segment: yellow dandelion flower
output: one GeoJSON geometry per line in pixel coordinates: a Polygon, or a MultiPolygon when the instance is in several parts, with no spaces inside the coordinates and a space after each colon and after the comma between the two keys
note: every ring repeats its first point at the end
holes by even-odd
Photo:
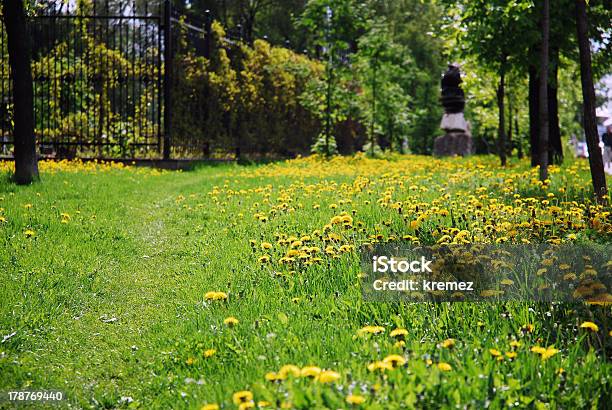
{"type": "Polygon", "coordinates": [[[238,324],[239,322],[239,320],[234,317],[229,317],[225,319],[223,323],[229,327],[232,327],[238,324]]]}
{"type": "Polygon", "coordinates": [[[382,372],[386,370],[392,370],[393,368],[392,364],[388,362],[380,361],[369,363],[367,367],[370,372],[374,372],[378,370],[382,372]]]}
{"type": "Polygon", "coordinates": [[[450,338],[448,339],[447,339],[441,343],[441,347],[449,349],[451,349],[455,346],[456,342],[455,339],[450,338]]]}
{"type": "Polygon", "coordinates": [[[577,279],[577,277],[576,273],[571,272],[564,275],[563,278],[566,281],[572,281],[577,279]]]}
{"type": "Polygon", "coordinates": [[[272,382],[276,382],[284,379],[280,377],[278,373],[272,372],[267,372],[265,376],[265,380],[272,382]]]}
{"type": "Polygon", "coordinates": [[[36,236],[36,232],[33,230],[29,229],[24,231],[24,234],[26,238],[31,238],[35,236],[36,236]]]}
{"type": "Polygon", "coordinates": [[[489,353],[494,357],[498,357],[502,356],[502,354],[499,350],[491,348],[490,350],[489,348],[489,353]]]}
{"type": "Polygon", "coordinates": [[[234,404],[239,405],[243,403],[250,402],[253,400],[253,393],[249,391],[241,391],[234,393],[232,397],[234,404]]]}
{"type": "Polygon", "coordinates": [[[199,409],[202,410],[218,410],[220,409],[219,405],[215,404],[206,404],[199,409]]]}
{"type": "Polygon", "coordinates": [[[216,354],[216,350],[214,349],[207,349],[204,353],[204,357],[209,358],[216,354]]]}
{"type": "Polygon", "coordinates": [[[545,266],[552,266],[554,262],[554,260],[550,258],[542,260],[542,265],[545,266]]]}
{"type": "Polygon", "coordinates": [[[333,383],[339,380],[341,376],[340,375],[340,374],[334,371],[328,370],[324,371],[322,371],[317,378],[317,381],[321,383],[333,383]]]}
{"type": "Polygon", "coordinates": [[[408,333],[409,332],[405,329],[401,328],[397,328],[392,331],[391,330],[390,336],[392,337],[401,338],[405,337],[408,333]]]}
{"type": "Polygon", "coordinates": [[[515,350],[522,345],[521,342],[514,340],[510,342],[510,346],[515,350]]]}
{"type": "Polygon", "coordinates": [[[590,330],[588,331],[597,332],[599,331],[599,328],[595,323],[587,321],[587,322],[582,323],[580,326],[580,328],[590,330]]]}
{"type": "Polygon", "coordinates": [[[313,366],[307,366],[303,368],[302,368],[300,372],[301,377],[315,378],[321,373],[321,369],[319,367],[313,366]]]}
{"type": "Polygon", "coordinates": [[[437,364],[437,368],[441,371],[444,372],[448,372],[452,370],[452,366],[450,364],[443,362],[441,362],[437,364]]]}
{"type": "Polygon", "coordinates": [[[301,375],[301,371],[299,367],[292,365],[288,364],[290,365],[286,365],[282,366],[278,373],[279,376],[284,379],[285,378],[290,375],[294,377],[298,377],[301,375]]]}
{"type": "Polygon", "coordinates": [[[272,244],[267,242],[263,242],[261,245],[262,250],[269,250],[273,248],[273,246],[272,244]]]}
{"type": "Polygon", "coordinates": [[[384,363],[389,363],[394,368],[400,367],[406,364],[406,360],[403,356],[397,355],[390,355],[386,357],[383,360],[384,363]]]}
{"type": "Polygon", "coordinates": [[[206,301],[224,301],[228,299],[228,297],[227,293],[218,291],[208,291],[204,296],[206,301]]]}
{"type": "Polygon", "coordinates": [[[550,347],[546,349],[546,351],[541,354],[541,356],[542,360],[546,360],[555,355],[559,352],[559,350],[552,347],[550,347]]]}
{"type": "Polygon", "coordinates": [[[383,333],[385,330],[385,328],[381,326],[366,326],[358,330],[357,335],[362,336],[368,334],[373,334],[375,335],[383,333]]]}
{"type": "Polygon", "coordinates": [[[362,396],[358,395],[354,395],[352,394],[346,397],[346,401],[348,404],[355,405],[359,405],[363,404],[366,400],[366,398],[362,396]]]}
{"type": "Polygon", "coordinates": [[[481,297],[486,297],[486,298],[498,296],[504,294],[504,291],[498,290],[488,289],[490,290],[483,290],[480,294],[481,297]]]}

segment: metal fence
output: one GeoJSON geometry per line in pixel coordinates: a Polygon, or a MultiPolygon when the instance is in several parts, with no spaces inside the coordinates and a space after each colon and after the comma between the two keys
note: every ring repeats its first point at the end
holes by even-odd
{"type": "MultiPolygon", "coordinates": [[[[170,1],[138,1],[98,0],[84,2],[80,1],[49,1],[37,2],[38,9],[29,17],[28,25],[31,38],[34,103],[35,133],[42,157],[169,158],[179,147],[199,146],[200,151],[207,151],[204,143],[177,138],[173,141],[172,112],[173,88],[173,51],[176,41],[176,26],[180,18],[178,11],[172,9],[170,1]]],[[[12,87],[4,26],[0,18],[0,156],[11,156],[13,144],[12,107],[12,87]]],[[[203,56],[210,52],[210,16],[205,16],[203,22],[181,21],[181,26],[187,29],[189,40],[203,56]]]]}

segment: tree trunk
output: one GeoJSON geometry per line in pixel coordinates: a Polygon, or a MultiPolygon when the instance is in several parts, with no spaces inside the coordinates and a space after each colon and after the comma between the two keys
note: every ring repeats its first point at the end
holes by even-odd
{"type": "Polygon", "coordinates": [[[588,34],[588,24],[585,0],[576,0],[576,11],[578,42],[580,55],[580,61],[582,88],[584,104],[584,126],[589,155],[589,159],[593,186],[598,202],[603,204],[607,202],[607,187],[601,150],[599,146],[599,139],[597,131],[596,117],[595,94],[592,73],[592,67],[590,45],[588,34]]]}
{"type": "Polygon", "coordinates": [[[15,183],[20,184],[28,184],[39,179],[35,137],[34,132],[33,99],[33,85],[30,61],[31,55],[29,36],[27,32],[23,0],[3,0],[3,15],[7,36],[9,63],[13,80],[14,132],[15,183]]]}
{"type": "Polygon", "coordinates": [[[523,159],[524,155],[523,154],[523,139],[520,133],[519,126],[519,111],[517,110],[515,114],[515,132],[517,143],[517,156],[519,160],[523,159]]]}
{"type": "Polygon", "coordinates": [[[543,0],[542,33],[541,53],[540,58],[539,111],[539,125],[540,129],[539,150],[540,180],[543,182],[548,179],[548,152],[549,126],[548,103],[548,77],[549,55],[550,19],[550,7],[549,0],[543,0]]]}
{"type": "Polygon", "coordinates": [[[531,166],[534,167],[538,165],[540,160],[539,151],[539,79],[536,67],[532,65],[529,69],[529,126],[530,144],[531,166]]]}
{"type": "MultiPolygon", "coordinates": [[[[558,103],[558,88],[557,84],[558,72],[558,49],[553,52],[557,58],[553,56],[550,63],[554,66],[549,70],[553,76],[549,79],[548,90],[549,132],[548,163],[561,163],[563,159],[563,153],[560,128],[559,124],[558,103]]],[[[540,161],[539,144],[540,126],[539,128],[539,93],[540,83],[539,74],[535,66],[531,66],[529,70],[529,97],[530,141],[531,163],[534,167],[538,165],[540,161]]]]}
{"type": "Polygon", "coordinates": [[[561,139],[561,135],[559,121],[558,98],[558,81],[559,59],[559,48],[554,45],[551,51],[549,72],[550,77],[548,83],[548,98],[549,120],[549,164],[561,164],[563,160],[563,151],[561,139]]]}
{"type": "Polygon", "coordinates": [[[513,110],[512,97],[510,93],[508,96],[508,120],[507,143],[507,156],[511,157],[514,143],[513,140],[513,110]]]}
{"type": "Polygon", "coordinates": [[[506,146],[505,123],[505,109],[504,105],[505,93],[505,72],[506,56],[502,56],[500,70],[500,79],[497,94],[497,98],[499,114],[498,137],[498,146],[497,148],[500,159],[501,166],[506,166],[507,161],[506,152],[507,147],[506,146]]]}
{"type": "Polygon", "coordinates": [[[372,117],[370,126],[371,142],[371,155],[374,156],[375,150],[375,130],[376,114],[377,92],[377,83],[376,79],[377,73],[377,61],[375,56],[374,64],[372,72],[372,103],[371,101],[372,117]]]}

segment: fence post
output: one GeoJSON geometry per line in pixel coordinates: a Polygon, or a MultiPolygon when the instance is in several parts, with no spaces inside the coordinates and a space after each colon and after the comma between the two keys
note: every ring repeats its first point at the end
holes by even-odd
{"type": "Polygon", "coordinates": [[[170,0],[164,0],[164,23],[163,27],[164,35],[164,87],[163,91],[164,105],[164,131],[163,154],[163,159],[166,160],[170,159],[171,149],[171,133],[172,103],[172,94],[171,96],[173,61],[172,47],[171,18],[172,8],[170,0]]]}

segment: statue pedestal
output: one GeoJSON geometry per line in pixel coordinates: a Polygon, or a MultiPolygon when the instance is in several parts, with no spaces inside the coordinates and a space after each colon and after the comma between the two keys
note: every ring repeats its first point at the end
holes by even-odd
{"type": "Polygon", "coordinates": [[[448,132],[451,131],[459,131],[464,132],[469,130],[469,126],[465,118],[463,112],[451,114],[447,113],[444,114],[440,127],[440,128],[448,132]]]}
{"type": "Polygon", "coordinates": [[[437,138],[434,143],[434,156],[442,157],[447,156],[468,156],[472,154],[472,139],[470,135],[463,132],[450,132],[445,135],[437,138]]]}
{"type": "Polygon", "coordinates": [[[440,127],[447,133],[445,135],[437,138],[434,143],[434,155],[439,157],[448,156],[468,156],[472,154],[473,146],[470,128],[470,124],[466,121],[463,113],[445,113],[440,127]]]}

